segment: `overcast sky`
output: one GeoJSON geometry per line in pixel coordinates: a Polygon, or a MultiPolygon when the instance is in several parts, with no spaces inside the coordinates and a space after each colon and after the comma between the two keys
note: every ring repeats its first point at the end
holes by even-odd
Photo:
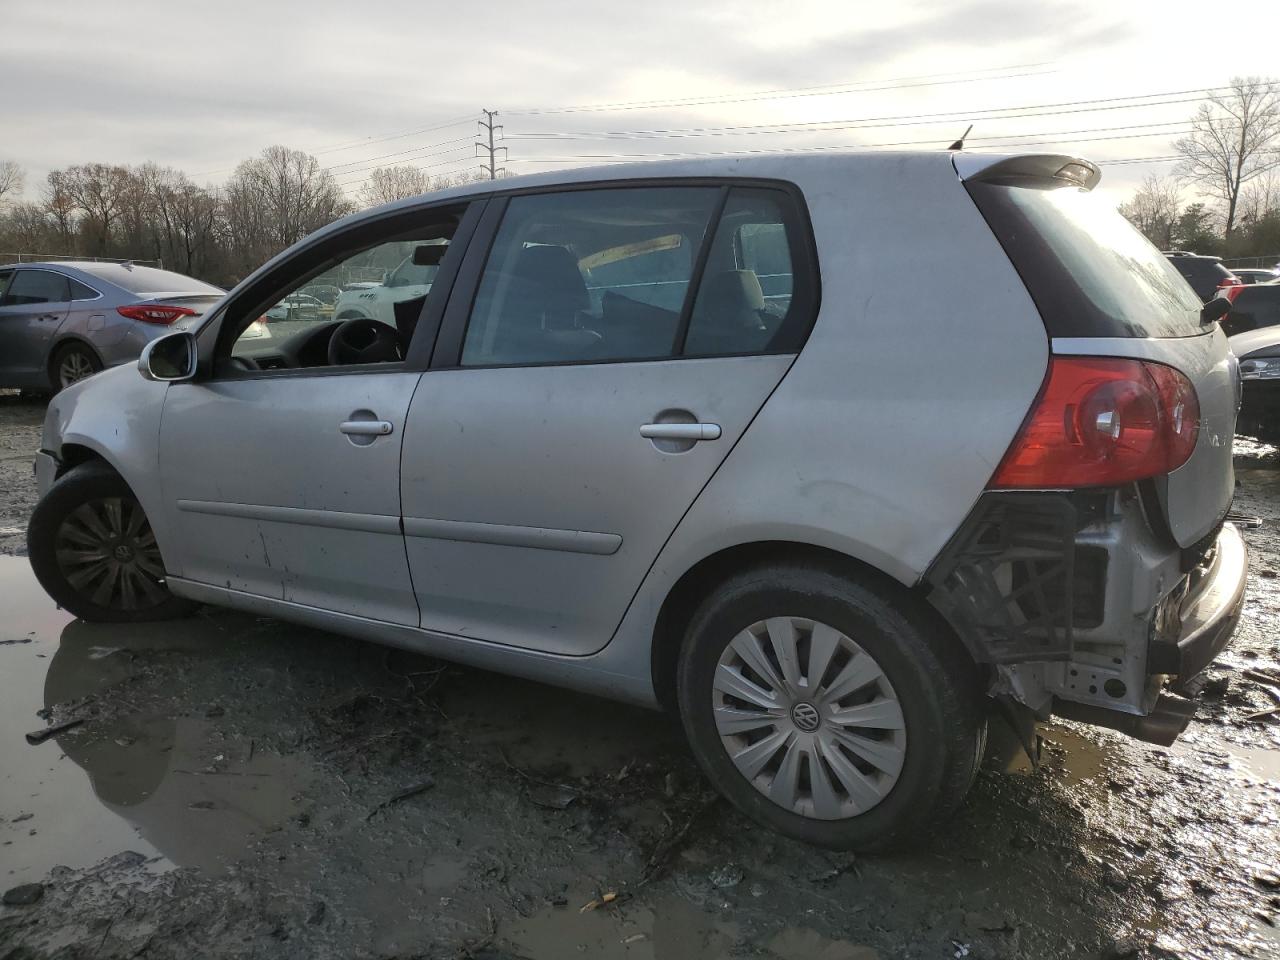
{"type": "MultiPolygon", "coordinates": [[[[815,0],[641,0],[637,3],[500,0],[452,4],[419,0],[363,0],[359,3],[144,0],[9,2],[0,29],[0,86],[6,91],[0,159],[15,159],[27,169],[26,198],[35,198],[49,169],[80,162],[137,163],[148,160],[180,168],[201,183],[221,183],[239,161],[276,142],[312,152],[353,192],[373,165],[412,162],[441,174],[474,165],[471,118],[483,107],[500,110],[512,173],[620,159],[627,155],[914,143],[912,148],[943,147],[973,121],[972,148],[1063,149],[1101,161],[1167,157],[1195,106],[1196,91],[1225,84],[1233,74],[1280,74],[1280,4],[1217,7],[1166,0],[941,0],[879,3],[815,0]],[[706,132],[708,128],[826,123],[843,128],[706,132]],[[1148,100],[1078,103],[1153,94],[1148,100]]],[[[1119,198],[1148,171],[1168,171],[1171,162],[1147,161],[1105,166],[1103,185],[1119,198]]]]}

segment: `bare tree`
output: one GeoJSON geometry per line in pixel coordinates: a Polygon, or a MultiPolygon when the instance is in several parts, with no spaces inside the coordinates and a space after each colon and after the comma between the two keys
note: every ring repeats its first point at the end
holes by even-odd
{"type": "Polygon", "coordinates": [[[1250,183],[1242,190],[1237,210],[1237,222],[1241,224],[1254,224],[1280,211],[1280,171],[1272,171],[1250,183]]]}
{"type": "Polygon", "coordinates": [[[426,193],[438,188],[430,175],[420,168],[406,165],[401,166],[381,167],[373,169],[359,192],[360,203],[364,206],[374,206],[426,193]]]}
{"type": "Polygon", "coordinates": [[[217,195],[193,183],[180,171],[162,167],[158,172],[153,188],[153,200],[156,217],[155,227],[164,261],[179,271],[190,274],[204,273],[210,269],[216,247],[219,205],[217,195]]]}
{"type": "Polygon", "coordinates": [[[10,160],[0,160],[0,206],[16,200],[21,193],[24,185],[25,177],[23,169],[17,162],[10,160]]]}
{"type": "Polygon", "coordinates": [[[75,253],[75,239],[78,223],[76,216],[76,205],[66,187],[63,171],[54,170],[48,174],[45,188],[42,192],[41,205],[45,214],[53,226],[55,239],[59,250],[54,252],[68,255],[75,253]]]}
{"type": "Polygon", "coordinates": [[[1130,200],[1119,207],[1119,212],[1138,228],[1151,242],[1162,249],[1169,249],[1172,245],[1172,238],[1180,215],[1181,200],[1179,187],[1172,178],[1162,178],[1150,173],[1130,200]]]}
{"type": "Polygon", "coordinates": [[[70,167],[61,172],[61,187],[76,209],[84,215],[84,228],[87,233],[88,253],[96,255],[108,252],[112,244],[112,232],[126,205],[129,195],[135,188],[134,180],[128,169],[122,166],[90,163],[70,167]]]}
{"type": "Polygon", "coordinates": [[[266,239],[280,250],[351,210],[350,206],[331,174],[322,168],[314,156],[281,146],[273,146],[265,149],[259,157],[241,162],[228,184],[228,192],[235,194],[238,200],[257,204],[265,217],[257,224],[266,239]]]}
{"type": "Polygon", "coordinates": [[[1225,236],[1229,239],[1235,226],[1241,190],[1246,183],[1280,165],[1280,89],[1272,79],[1233,78],[1227,93],[1213,93],[1206,104],[1201,105],[1192,119],[1192,133],[1174,143],[1174,148],[1183,158],[1177,168],[1178,175],[1200,186],[1204,194],[1221,200],[1225,205],[1225,236]]]}

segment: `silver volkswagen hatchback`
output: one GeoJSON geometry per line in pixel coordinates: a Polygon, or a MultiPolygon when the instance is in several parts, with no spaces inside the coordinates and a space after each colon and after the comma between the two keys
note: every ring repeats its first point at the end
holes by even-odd
{"type": "Polygon", "coordinates": [[[1204,668],[1229,640],[1242,602],[1246,555],[1229,512],[1238,376],[1216,317],[1160,254],[1095,194],[1097,167],[1073,156],[864,153],[658,163],[479,183],[379,208],[330,225],[254,272],[192,329],[154,341],[133,369],[115,369],[57,395],[49,409],[36,468],[43,496],[29,524],[29,557],[42,584],[61,605],[89,621],[177,617],[197,602],[230,606],[678,713],[705,774],[743,812],[786,835],[834,848],[881,849],[911,838],[955,809],[974,779],[993,707],[1022,724],[1060,714],[1167,743],[1186,725],[1191,702],[1169,692],[1204,668]],[[266,309],[314,282],[340,286],[407,262],[438,267],[429,286],[406,286],[387,319],[318,317],[265,339],[249,332],[266,309]],[[885,283],[906,260],[933,265],[907,283],[885,283]]]}

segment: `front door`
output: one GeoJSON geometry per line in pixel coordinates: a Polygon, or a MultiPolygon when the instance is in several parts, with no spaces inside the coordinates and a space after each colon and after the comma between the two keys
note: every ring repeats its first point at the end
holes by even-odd
{"type": "MultiPolygon", "coordinates": [[[[397,216],[385,226],[354,227],[349,250],[333,252],[341,238],[326,240],[277,267],[278,282],[269,275],[233,295],[221,320],[211,373],[194,382],[172,384],[167,391],[160,441],[160,466],[165,499],[180,551],[172,572],[181,578],[234,591],[399,624],[416,625],[419,620],[401,533],[399,470],[409,404],[425,364],[421,338],[429,336],[420,320],[434,309],[433,297],[444,296],[448,283],[407,288],[384,319],[364,317],[339,320],[318,311],[277,319],[269,312],[275,304],[293,301],[302,286],[321,283],[337,286],[382,280],[407,259],[434,258],[460,227],[460,210],[426,210],[397,216]]],[[[454,251],[440,264],[443,275],[454,251]]]]}
{"type": "Polygon", "coordinates": [[[0,289],[4,290],[0,303],[0,384],[36,388],[48,386],[47,353],[53,337],[70,308],[70,286],[67,277],[52,271],[33,268],[17,268],[7,287],[0,280],[0,289]]]}
{"type": "Polygon", "coordinates": [[[788,369],[812,319],[813,284],[792,290],[792,259],[807,256],[791,195],[783,191],[709,185],[599,189],[516,197],[507,206],[476,288],[469,319],[458,290],[440,343],[465,322],[455,356],[440,356],[423,379],[410,407],[402,471],[406,545],[424,627],[452,634],[564,654],[589,654],[607,643],[661,547],[788,369]],[[766,298],[757,271],[779,274],[766,298]]]}

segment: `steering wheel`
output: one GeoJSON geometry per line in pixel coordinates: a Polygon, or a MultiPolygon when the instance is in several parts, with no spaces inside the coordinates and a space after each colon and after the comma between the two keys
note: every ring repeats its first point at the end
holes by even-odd
{"type": "Polygon", "coordinates": [[[398,332],[386,323],[369,318],[360,317],[344,321],[334,329],[328,344],[327,358],[329,365],[342,365],[397,361],[401,359],[398,332]]]}

